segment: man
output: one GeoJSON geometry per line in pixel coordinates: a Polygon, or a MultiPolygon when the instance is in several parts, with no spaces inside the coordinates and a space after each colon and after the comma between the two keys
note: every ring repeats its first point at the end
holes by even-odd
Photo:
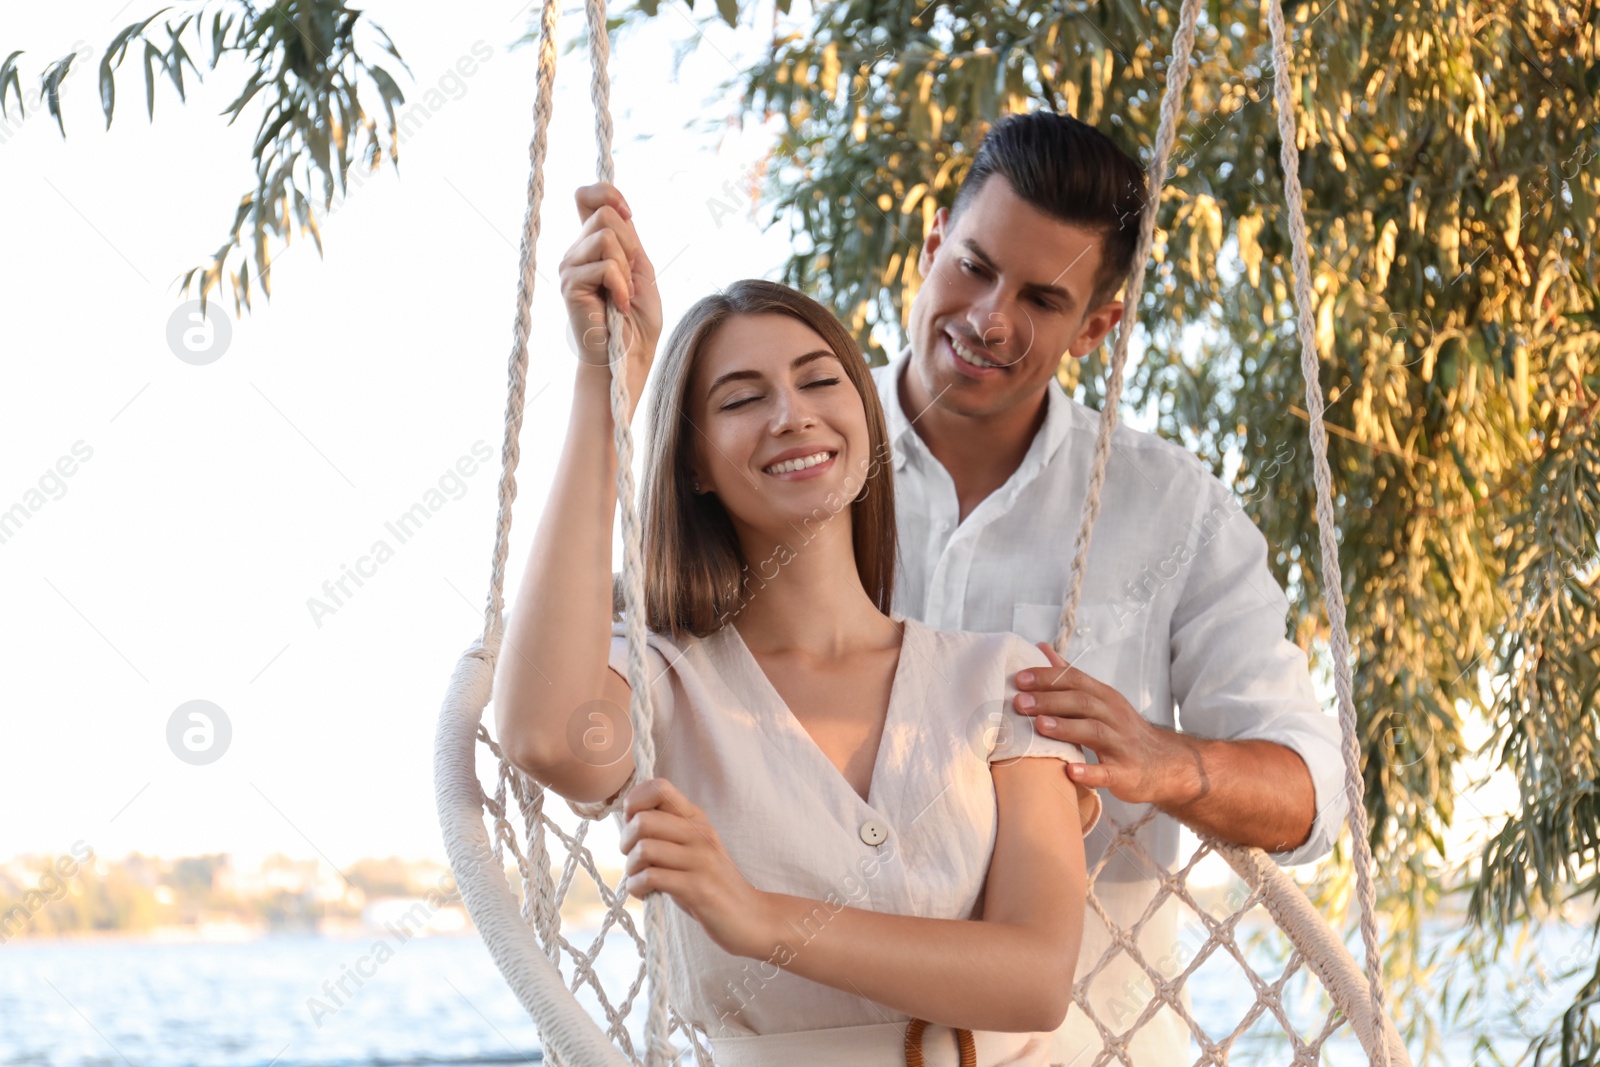
{"type": "MultiPolygon", "coordinates": [[[[1117,427],[1067,662],[1052,652],[1092,463],[1099,416],[1070,400],[1055,378],[1061,358],[1093,352],[1125,313],[1116,297],[1131,263],[1147,192],[1141,167],[1102,133],[1070,117],[1040,112],[1001,120],[990,130],[951,210],[940,209],[920,254],[923,283],[912,303],[909,347],[874,373],[891,437],[900,535],[895,610],[940,629],[1016,632],[1040,644],[1066,672],[1042,671],[1016,700],[1041,733],[1083,745],[1096,762],[1067,767],[1076,780],[1100,789],[1106,817],[1084,843],[1097,897],[1117,928],[1132,930],[1178,863],[1179,821],[1220,839],[1265,848],[1283,866],[1314,861],[1328,853],[1345,817],[1339,724],[1317,706],[1303,653],[1285,637],[1286,598],[1266,567],[1266,543],[1230,493],[1193,455],[1152,435],[1117,427]]],[[[1137,1027],[1126,1046],[1140,1066],[1187,1063],[1189,1028],[1159,998],[1150,974],[1118,948],[1095,977],[1089,994],[1096,1015],[1115,1037],[1137,1027]]],[[[1169,896],[1139,930],[1139,951],[1164,982],[1181,973],[1205,938],[1204,928],[1186,906],[1169,896]]],[[[1055,1060],[1064,1067],[1094,1062],[1101,1034],[1075,1005],[1056,1037],[1055,1060]]],[[[1090,910],[1077,972],[1081,980],[1100,965],[1114,933],[1090,910]]]]}

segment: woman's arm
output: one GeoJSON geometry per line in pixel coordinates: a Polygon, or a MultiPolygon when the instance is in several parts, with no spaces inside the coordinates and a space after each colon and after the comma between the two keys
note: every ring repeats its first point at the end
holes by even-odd
{"type": "Polygon", "coordinates": [[[772,901],[776,923],[768,937],[793,947],[793,959],[782,967],[792,972],[944,1026],[1001,1031],[1048,1031],[1060,1025],[1068,1010],[1084,920],[1086,876],[1082,837],[1062,830],[1079,825],[1077,794],[1058,759],[1028,758],[991,767],[999,806],[997,840],[989,872],[981,921],[925,919],[844,907],[825,924],[820,933],[802,944],[795,932],[814,929],[800,924],[815,914],[816,902],[778,895],[772,901]]]}
{"type": "Polygon", "coordinates": [[[770,962],[790,972],[940,1025],[972,1029],[1019,1032],[1055,1030],[1068,1011],[1084,921],[1086,874],[1082,837],[1062,827],[1079,827],[1078,795],[1058,759],[1030,757],[991,767],[998,800],[998,826],[981,921],[932,919],[882,913],[754,889],[736,872],[704,814],[661,778],[635,787],[624,810],[629,819],[622,838],[631,893],[668,892],[726,952],[770,962]]]}
{"type": "Polygon", "coordinates": [[[613,445],[603,299],[609,294],[623,312],[630,342],[627,363],[631,400],[636,404],[660,333],[661,317],[653,270],[642,249],[620,193],[603,183],[579,189],[577,199],[583,230],[560,266],[563,293],[578,354],[570,420],[551,491],[534,537],[528,565],[510,611],[493,687],[497,735],[507,757],[518,767],[572,801],[603,800],[615,792],[632,772],[631,736],[623,739],[624,758],[601,768],[584,761],[568,738],[574,717],[586,715],[585,706],[602,699],[627,708],[630,688],[608,666],[612,611],[612,532],[616,503],[616,458],[613,445]]]}

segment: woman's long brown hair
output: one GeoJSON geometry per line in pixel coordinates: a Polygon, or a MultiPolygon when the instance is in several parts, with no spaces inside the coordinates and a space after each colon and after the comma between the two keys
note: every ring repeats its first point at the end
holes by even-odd
{"type": "MultiPolygon", "coordinates": [[[[651,372],[655,383],[648,410],[641,509],[647,628],[661,634],[707,636],[732,619],[803,545],[783,545],[767,560],[746,561],[730,517],[715,493],[693,493],[689,461],[696,432],[688,391],[696,361],[719,329],[734,315],[786,314],[814,330],[837,356],[865,407],[870,450],[864,486],[852,501],[833,494],[796,532],[802,542],[814,534],[813,527],[850,508],[855,562],[865,591],[883,613],[890,614],[896,558],[896,535],[891,455],[884,414],[869,368],[853,338],[826,307],[790,287],[762,280],[742,280],[692,306],[675,328],[651,372]]],[[[614,585],[614,610],[622,609],[620,585],[614,585]]]]}

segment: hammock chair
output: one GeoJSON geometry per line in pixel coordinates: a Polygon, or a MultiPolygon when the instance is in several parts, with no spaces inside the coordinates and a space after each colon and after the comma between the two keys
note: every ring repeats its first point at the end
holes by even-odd
{"type": "MultiPolygon", "coordinates": [[[[538,1027],[546,1059],[559,1067],[662,1067],[692,1052],[695,1064],[710,1064],[709,1040],[671,1010],[667,997],[662,908],[670,905],[660,892],[645,899],[642,932],[628,909],[620,875],[610,886],[584,842],[591,824],[584,819],[570,832],[546,812],[544,790],[510,765],[482,723],[503,635],[502,594],[523,412],[528,333],[556,55],[556,3],[543,0],[529,185],[505,420],[496,535],[483,633],[462,656],[449,683],[436,731],[435,770],[437,803],[445,846],[465,904],[499,969],[538,1027]],[[590,879],[606,914],[588,946],[575,945],[561,925],[560,908],[579,877],[590,879]],[[478,776],[478,743],[487,748],[495,770],[492,796],[478,776]],[[632,975],[626,989],[609,989],[595,969],[604,948],[608,973],[632,975]],[[644,1012],[644,1049],[636,1049],[631,1027],[644,1012]],[[520,895],[505,874],[508,850],[520,876],[520,895]],[[619,951],[633,954],[619,967],[610,966],[619,951]]],[[[1204,838],[1182,869],[1165,875],[1145,917],[1168,896],[1183,900],[1202,920],[1208,937],[1182,972],[1169,979],[1139,953],[1137,939],[1145,918],[1126,928],[1112,920],[1094,893],[1094,878],[1118,849],[1139,849],[1132,835],[1157,814],[1153,806],[1133,825],[1114,824],[1115,837],[1089,874],[1088,908],[1110,929],[1112,944],[1103,957],[1075,979],[1074,1002],[1095,1025],[1104,1047],[1091,1064],[1130,1063],[1128,1043],[1158,1010],[1169,1009],[1185,1021],[1201,1050],[1199,1064],[1226,1064],[1237,1040],[1259,1024],[1282,1028],[1292,1046],[1294,1065],[1320,1063],[1323,1044],[1348,1024],[1371,1065],[1409,1067],[1409,1057],[1385,1007],[1342,592],[1312,314],[1313,301],[1290,80],[1277,76],[1274,86],[1293,255],[1294,286],[1316,489],[1323,585],[1327,601],[1366,975],[1300,888],[1261,851],[1204,838]],[[1221,951],[1233,957],[1251,984],[1256,1000],[1229,1033],[1210,1036],[1184,1007],[1181,987],[1209,957],[1221,951]],[[1132,1024],[1115,1030],[1091,1008],[1088,989],[1116,952],[1127,952],[1149,977],[1154,992],[1132,1024]],[[1290,945],[1283,972],[1269,983],[1252,968],[1234,937],[1240,918],[1261,904],[1290,945]],[[1245,897],[1229,916],[1215,917],[1191,895],[1186,881],[1198,861],[1211,852],[1221,856],[1247,887],[1245,897]],[[1286,987],[1296,974],[1319,983],[1330,1004],[1306,1037],[1285,1011],[1286,987]]],[[[654,755],[645,660],[642,565],[625,381],[614,373],[611,394],[624,557],[623,581],[635,759],[642,779],[652,774],[654,755]]],[[[1055,647],[1064,654],[1075,623],[1092,529],[1098,513],[1133,321],[1125,317],[1116,336],[1082,521],[1055,647]]],[[[1185,0],[1173,48],[1150,171],[1152,204],[1159,204],[1188,74],[1201,0],[1185,0]]],[[[586,0],[600,180],[612,181],[607,32],[604,0],[586,0]]],[[[1138,309],[1157,211],[1145,211],[1124,304],[1138,309]]],[[[1264,0],[1276,72],[1290,69],[1280,0],[1264,0]]],[[[612,365],[622,362],[620,312],[607,303],[612,365]]]]}

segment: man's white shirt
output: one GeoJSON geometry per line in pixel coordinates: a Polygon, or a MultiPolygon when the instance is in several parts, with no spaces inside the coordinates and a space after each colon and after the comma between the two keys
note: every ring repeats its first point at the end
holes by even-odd
{"type": "MultiPolygon", "coordinates": [[[[1302,756],[1315,787],[1317,815],[1308,839],[1298,847],[1268,855],[1282,866],[1313,862],[1329,853],[1346,816],[1339,723],[1320,708],[1312,689],[1306,657],[1286,636],[1287,598],[1267,567],[1267,544],[1236,498],[1197,458],[1174,443],[1119,425],[1114,433],[1075,631],[1066,646],[1069,663],[1120,692],[1148,721],[1209,739],[1275,741],[1302,756]]],[[[961,521],[953,479],[926,446],[899,400],[898,377],[910,365],[908,348],[889,364],[873,369],[893,452],[898,546],[894,609],[939,630],[1013,631],[1034,642],[1055,640],[1092,465],[1099,415],[1075,402],[1051,379],[1045,419],[1018,469],[961,521]]],[[[1097,898],[1115,924],[1133,928],[1179,863],[1180,826],[1149,804],[1128,805],[1102,790],[1104,817],[1083,843],[1097,898]],[[1119,825],[1131,828],[1151,812],[1154,816],[1112,851],[1119,825]]],[[[1141,953],[1165,982],[1184,971],[1206,939],[1205,927],[1190,907],[1169,895],[1146,920],[1137,937],[1141,953]]],[[[1128,1031],[1156,998],[1157,981],[1120,949],[1091,982],[1091,1003],[1114,1035],[1128,1031]]],[[[1127,1046],[1139,1065],[1187,1062],[1189,1028],[1170,1008],[1158,1004],[1127,1046]]],[[[1055,1062],[1089,1064],[1102,1045],[1098,1032],[1075,1005],[1057,1036],[1055,1062]]],[[[1086,978],[1113,944],[1108,926],[1090,909],[1076,978],[1086,978]]]]}

